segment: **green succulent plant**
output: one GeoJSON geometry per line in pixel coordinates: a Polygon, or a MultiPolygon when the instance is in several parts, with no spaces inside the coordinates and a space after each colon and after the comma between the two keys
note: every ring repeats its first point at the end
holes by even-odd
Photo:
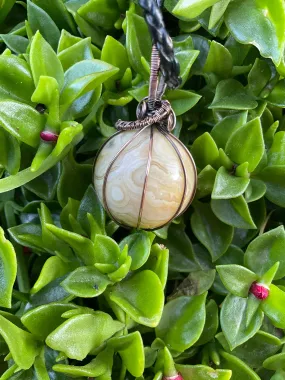
{"type": "Polygon", "coordinates": [[[0,380],[67,380],[71,379],[136,380],[280,380],[285,379],[285,233],[284,229],[285,185],[285,67],[284,58],[285,36],[285,6],[283,0],[164,0],[163,15],[174,44],[175,55],[180,64],[181,86],[165,93],[177,117],[177,125],[173,132],[188,147],[194,158],[198,169],[198,184],[195,199],[185,214],[169,225],[156,231],[125,230],[110,219],[99,202],[92,183],[92,165],[98,149],[115,131],[113,126],[118,119],[134,120],[137,103],[147,95],[152,41],[140,7],[135,0],[0,0],[0,380]]]}

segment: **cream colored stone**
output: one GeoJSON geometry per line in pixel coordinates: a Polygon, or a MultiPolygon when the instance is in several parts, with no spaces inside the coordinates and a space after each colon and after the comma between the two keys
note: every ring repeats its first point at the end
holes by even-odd
{"type": "Polygon", "coordinates": [[[94,175],[94,185],[99,198],[103,204],[103,187],[104,177],[110,165],[111,167],[107,177],[105,193],[108,211],[115,220],[121,224],[132,227],[137,227],[147,229],[156,229],[168,223],[178,213],[182,213],[189,204],[194,194],[196,186],[196,169],[190,154],[184,145],[172,135],[168,134],[169,140],[153,126],[153,142],[149,172],[146,184],[140,224],[138,224],[150,148],[151,126],[138,133],[138,131],[128,131],[117,134],[109,140],[99,153],[95,166],[94,175]],[[129,142],[137,133],[138,135],[119,153],[123,146],[129,142]],[[175,147],[180,153],[185,169],[185,173],[180,159],[175,147]],[[183,189],[186,183],[185,195],[183,189]],[[182,207],[180,207],[183,199],[182,207]]]}

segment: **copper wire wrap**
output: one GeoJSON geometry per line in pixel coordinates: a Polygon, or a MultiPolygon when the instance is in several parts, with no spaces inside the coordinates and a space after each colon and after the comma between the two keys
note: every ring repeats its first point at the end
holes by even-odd
{"type": "Polygon", "coordinates": [[[134,121],[126,121],[118,120],[115,125],[115,127],[118,131],[122,131],[140,129],[148,126],[152,126],[154,124],[159,123],[164,120],[168,118],[172,111],[171,104],[167,101],[161,101],[161,106],[157,109],[152,112],[151,115],[147,116],[143,119],[141,119],[134,121]]]}
{"type": "Polygon", "coordinates": [[[159,54],[157,49],[154,45],[152,49],[150,75],[149,94],[147,98],[142,100],[142,101],[138,106],[137,114],[138,120],[134,121],[123,121],[119,119],[115,124],[115,128],[120,131],[139,129],[158,123],[160,123],[168,118],[170,114],[173,120],[169,120],[167,128],[170,132],[175,126],[175,117],[170,104],[167,100],[161,100],[166,87],[163,76],[159,80],[160,60],[159,54]]]}
{"type": "MultiPolygon", "coordinates": [[[[125,226],[112,213],[109,207],[106,195],[106,190],[108,178],[114,164],[125,149],[145,130],[149,127],[149,143],[148,154],[145,172],[136,228],[139,229],[142,221],[147,188],[153,152],[154,134],[154,128],[162,134],[175,151],[183,174],[183,188],[181,200],[176,211],[168,221],[159,227],[160,228],[169,223],[181,213],[185,208],[183,206],[187,189],[187,174],[182,155],[180,151],[172,139],[174,139],[186,153],[189,157],[195,173],[194,184],[194,189],[191,195],[188,206],[194,198],[197,180],[197,176],[195,164],[191,155],[185,146],[174,136],[170,132],[175,128],[176,118],[170,103],[166,100],[161,100],[166,88],[166,85],[163,74],[159,78],[160,70],[160,57],[157,49],[154,44],[152,51],[149,92],[148,97],[143,99],[139,104],[137,108],[137,120],[133,121],[128,121],[118,120],[114,127],[119,131],[109,139],[115,138],[119,134],[125,131],[138,130],[121,148],[114,157],[110,163],[104,176],[102,192],[104,206],[109,215],[117,224],[125,226]]],[[[105,145],[105,143],[99,151],[98,156],[105,145]]]]}

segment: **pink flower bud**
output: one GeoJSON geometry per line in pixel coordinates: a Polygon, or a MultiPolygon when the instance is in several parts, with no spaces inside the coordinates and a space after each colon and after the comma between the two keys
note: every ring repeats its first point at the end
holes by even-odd
{"type": "Polygon", "coordinates": [[[177,373],[176,375],[172,376],[165,376],[164,375],[163,380],[184,380],[181,374],[177,373]]]}
{"type": "Polygon", "coordinates": [[[55,133],[47,131],[42,131],[40,134],[40,136],[43,141],[50,142],[56,142],[58,139],[58,135],[55,134],[55,133]]]}
{"type": "Polygon", "coordinates": [[[253,282],[250,288],[250,293],[252,294],[257,298],[261,300],[263,300],[267,298],[269,294],[269,290],[265,285],[255,282],[253,282]]]}

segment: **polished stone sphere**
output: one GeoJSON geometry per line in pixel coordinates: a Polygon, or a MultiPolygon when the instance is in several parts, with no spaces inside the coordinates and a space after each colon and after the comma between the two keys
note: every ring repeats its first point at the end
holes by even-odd
{"type": "Polygon", "coordinates": [[[107,211],[116,222],[125,226],[146,229],[157,229],[165,225],[184,211],[189,205],[195,194],[197,176],[194,162],[188,150],[175,136],[167,132],[163,133],[153,125],[140,131],[135,130],[119,132],[112,136],[99,151],[94,168],[94,185],[99,198],[107,211]]]}

